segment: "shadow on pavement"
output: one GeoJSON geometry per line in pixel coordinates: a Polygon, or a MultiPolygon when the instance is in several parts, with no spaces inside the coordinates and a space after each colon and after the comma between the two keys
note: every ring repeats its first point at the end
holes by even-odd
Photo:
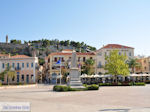
{"type": "Polygon", "coordinates": [[[130,109],[104,109],[102,110],[98,110],[101,112],[129,112],[130,109]]]}

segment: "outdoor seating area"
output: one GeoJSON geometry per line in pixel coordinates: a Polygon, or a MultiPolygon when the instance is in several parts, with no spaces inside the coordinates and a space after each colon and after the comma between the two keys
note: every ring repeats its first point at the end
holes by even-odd
{"type": "Polygon", "coordinates": [[[117,82],[116,79],[113,75],[100,75],[96,74],[94,75],[90,75],[90,76],[86,74],[82,74],[80,77],[83,84],[92,84],[107,83],[121,82],[119,83],[127,82],[125,83],[132,82],[141,82],[150,83],[150,74],[130,74],[129,76],[125,76],[119,75],[117,77],[117,82]]]}

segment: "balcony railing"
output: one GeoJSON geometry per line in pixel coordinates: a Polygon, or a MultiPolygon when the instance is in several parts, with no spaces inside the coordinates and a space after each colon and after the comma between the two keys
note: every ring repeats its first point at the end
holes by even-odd
{"type": "Polygon", "coordinates": [[[22,69],[19,67],[15,67],[15,71],[16,69],[17,71],[22,69]]]}

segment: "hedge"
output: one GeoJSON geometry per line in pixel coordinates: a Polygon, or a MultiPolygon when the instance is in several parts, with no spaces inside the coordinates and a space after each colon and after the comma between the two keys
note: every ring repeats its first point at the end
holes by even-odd
{"type": "Polygon", "coordinates": [[[53,87],[53,91],[61,92],[72,91],[80,91],[93,90],[98,90],[99,88],[99,86],[95,84],[91,85],[84,85],[85,88],[72,88],[69,86],[56,85],[53,87]]]}
{"type": "Polygon", "coordinates": [[[145,86],[145,83],[143,82],[131,82],[127,83],[99,83],[99,86],[145,86]]]}
{"type": "Polygon", "coordinates": [[[133,85],[138,86],[145,86],[145,83],[143,82],[136,82],[138,83],[133,83],[133,85]]]}

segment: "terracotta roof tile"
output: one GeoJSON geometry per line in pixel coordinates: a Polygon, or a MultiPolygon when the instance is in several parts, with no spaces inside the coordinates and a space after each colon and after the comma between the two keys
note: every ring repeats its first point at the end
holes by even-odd
{"type": "Polygon", "coordinates": [[[113,44],[109,44],[105,46],[100,49],[107,48],[128,48],[135,49],[133,47],[123,46],[125,45],[113,44]]]}
{"type": "Polygon", "coordinates": [[[9,54],[0,54],[0,56],[9,56],[9,54]]]}
{"type": "Polygon", "coordinates": [[[29,58],[29,56],[25,55],[14,55],[16,56],[11,56],[11,58],[29,58]]]}

